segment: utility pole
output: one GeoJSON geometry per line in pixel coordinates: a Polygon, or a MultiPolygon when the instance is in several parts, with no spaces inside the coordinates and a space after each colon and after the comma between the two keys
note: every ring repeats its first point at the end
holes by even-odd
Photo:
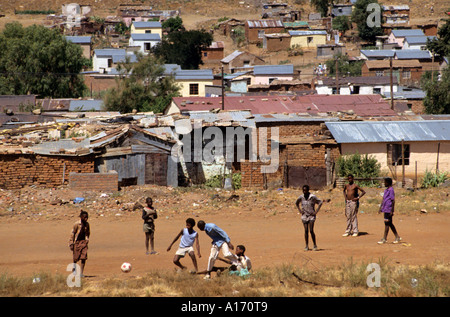
{"type": "Polygon", "coordinates": [[[224,71],[223,66],[221,67],[222,73],[222,81],[221,86],[222,102],[222,110],[224,110],[224,71]]]}
{"type": "Polygon", "coordinates": [[[390,88],[391,106],[392,111],[394,108],[393,90],[393,66],[392,57],[389,59],[390,63],[390,88]]]}
{"type": "Polygon", "coordinates": [[[340,94],[339,82],[338,73],[338,60],[336,57],[336,94],[340,94]]]}

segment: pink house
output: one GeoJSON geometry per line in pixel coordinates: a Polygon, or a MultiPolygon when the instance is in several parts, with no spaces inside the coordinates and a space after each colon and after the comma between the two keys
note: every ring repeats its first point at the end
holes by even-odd
{"type": "Polygon", "coordinates": [[[397,43],[398,47],[403,47],[404,41],[406,37],[418,37],[425,36],[425,35],[422,30],[418,29],[402,29],[398,30],[392,30],[388,38],[388,43],[397,43]]]}

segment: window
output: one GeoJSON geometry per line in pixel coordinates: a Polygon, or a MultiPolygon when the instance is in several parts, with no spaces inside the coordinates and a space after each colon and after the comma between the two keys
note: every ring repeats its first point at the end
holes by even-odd
{"type": "Polygon", "coordinates": [[[258,30],[258,38],[264,38],[265,31],[263,30],[258,30]]]}
{"type": "Polygon", "coordinates": [[[381,77],[384,76],[384,71],[382,70],[377,70],[375,73],[375,74],[377,77],[381,77]]]}
{"type": "Polygon", "coordinates": [[[381,88],[373,88],[373,94],[381,94],[381,88]]]}
{"type": "Polygon", "coordinates": [[[144,51],[149,51],[151,47],[151,44],[149,43],[144,43],[144,51]]]}
{"type": "MultiPolygon", "coordinates": [[[[387,148],[388,164],[393,165],[403,165],[402,159],[402,149],[401,144],[387,144],[387,148]]],[[[404,165],[409,165],[410,155],[410,148],[409,144],[404,144],[404,159],[405,163],[404,165]]]]}
{"type": "Polygon", "coordinates": [[[410,79],[411,77],[411,71],[409,70],[403,70],[402,75],[403,79],[410,79]]]}
{"type": "Polygon", "coordinates": [[[243,62],[243,66],[246,67],[250,66],[250,60],[244,60],[243,62]]]}
{"type": "Polygon", "coordinates": [[[198,95],[199,93],[199,84],[190,84],[189,87],[189,94],[192,95],[198,95]]]}
{"type": "Polygon", "coordinates": [[[109,59],[107,60],[108,66],[109,68],[113,66],[112,65],[113,63],[111,58],[107,58],[109,59]]]}
{"type": "Polygon", "coordinates": [[[145,30],[145,33],[148,34],[152,33],[152,31],[150,30],[145,30]]]}
{"type": "Polygon", "coordinates": [[[313,42],[313,37],[307,37],[307,43],[309,44],[313,42]]]}

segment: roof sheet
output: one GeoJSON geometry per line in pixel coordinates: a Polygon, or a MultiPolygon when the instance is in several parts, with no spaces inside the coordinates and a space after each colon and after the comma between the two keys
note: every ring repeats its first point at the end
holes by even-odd
{"type": "Polygon", "coordinates": [[[426,59],[430,58],[431,60],[431,55],[429,51],[425,50],[415,49],[403,49],[402,50],[398,50],[395,54],[397,59],[426,59]]]}
{"type": "MultiPolygon", "coordinates": [[[[304,96],[230,96],[225,97],[224,110],[249,110],[254,114],[285,113],[302,113],[306,115],[311,115],[326,114],[330,112],[343,112],[352,110],[356,115],[364,117],[383,116],[394,116],[398,114],[391,109],[389,103],[379,95],[306,95],[304,96]]],[[[209,110],[222,108],[222,97],[174,97],[172,100],[182,112],[196,110],[209,110]]]]}
{"type": "Polygon", "coordinates": [[[134,27],[137,28],[159,28],[163,25],[161,25],[161,22],[157,21],[136,21],[138,22],[133,22],[134,27]]]}
{"type": "Polygon", "coordinates": [[[288,32],[291,36],[300,36],[317,35],[326,35],[327,33],[326,31],[322,30],[310,30],[296,31],[292,30],[288,32]]]}
{"type": "Polygon", "coordinates": [[[425,36],[424,32],[420,29],[403,29],[401,30],[393,30],[391,31],[394,36],[396,37],[415,36],[425,36]]]}
{"type": "Polygon", "coordinates": [[[361,54],[365,55],[367,57],[386,57],[386,58],[390,57],[394,57],[395,51],[396,50],[360,50],[361,54]]]}
{"type": "Polygon", "coordinates": [[[72,42],[72,43],[81,44],[90,44],[91,42],[91,36],[65,36],[66,40],[72,42]]]}
{"type": "Polygon", "coordinates": [[[325,122],[328,128],[335,139],[339,143],[355,143],[378,142],[400,142],[401,140],[408,141],[450,141],[450,121],[445,120],[424,121],[383,121],[371,122],[367,121],[361,122],[325,122]]]}
{"type": "Polygon", "coordinates": [[[280,74],[293,75],[294,71],[294,67],[292,63],[287,65],[255,65],[253,71],[255,76],[260,75],[271,75],[275,74],[280,75],[280,74]]]}
{"type": "Polygon", "coordinates": [[[144,40],[151,41],[160,41],[161,39],[160,35],[157,33],[133,33],[132,32],[131,37],[134,41],[146,41],[144,40]]]}
{"type": "Polygon", "coordinates": [[[410,44],[426,44],[428,39],[431,40],[437,39],[437,37],[435,36],[407,36],[404,41],[409,43],[410,44]]]}
{"type": "Polygon", "coordinates": [[[247,23],[250,29],[251,28],[274,28],[272,27],[279,28],[284,28],[284,27],[283,23],[279,20],[273,20],[265,19],[263,20],[248,20],[247,23]]]}

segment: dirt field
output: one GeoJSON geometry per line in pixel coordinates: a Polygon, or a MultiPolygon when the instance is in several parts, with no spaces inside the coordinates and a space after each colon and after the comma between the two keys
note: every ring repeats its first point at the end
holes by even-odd
{"type": "MultiPolygon", "coordinates": [[[[200,189],[169,189],[152,186],[126,188],[105,198],[99,193],[82,193],[72,192],[67,189],[27,189],[17,192],[2,191],[0,198],[0,274],[7,273],[16,276],[28,276],[45,272],[65,275],[67,266],[71,261],[71,253],[68,247],[68,240],[72,224],[78,219],[79,210],[83,208],[90,213],[91,237],[85,274],[92,280],[125,276],[120,270],[121,263],[125,261],[132,263],[134,269],[128,276],[141,276],[154,270],[175,270],[172,260],[178,241],[169,252],[165,251],[178,232],[183,228],[187,217],[215,223],[229,234],[234,245],[244,244],[255,268],[272,267],[284,264],[290,264],[315,270],[325,266],[336,266],[350,260],[367,263],[385,261],[392,265],[424,266],[430,264],[448,265],[450,261],[450,227],[448,189],[419,190],[412,194],[404,189],[396,189],[398,207],[394,222],[403,240],[401,244],[392,244],[392,233],[388,236],[389,244],[377,245],[384,228],[382,216],[376,213],[383,188],[370,189],[362,200],[358,218],[361,235],[357,237],[342,237],[346,224],[343,208],[342,191],[335,189],[315,193],[326,200],[318,216],[315,228],[319,251],[304,251],[303,230],[299,215],[294,206],[295,199],[301,192],[292,189],[263,191],[235,191],[239,198],[227,201],[232,192],[200,189]],[[159,214],[156,224],[155,246],[159,254],[146,256],[140,211],[132,211],[134,203],[152,195],[159,214]],[[75,205],[69,200],[79,196],[86,197],[85,203],[75,205]],[[55,200],[62,204],[55,206],[55,200]]],[[[199,232],[202,257],[198,260],[200,269],[205,269],[210,249],[210,238],[203,232],[199,232]]],[[[192,266],[190,258],[181,261],[191,270],[192,266]]]]}

